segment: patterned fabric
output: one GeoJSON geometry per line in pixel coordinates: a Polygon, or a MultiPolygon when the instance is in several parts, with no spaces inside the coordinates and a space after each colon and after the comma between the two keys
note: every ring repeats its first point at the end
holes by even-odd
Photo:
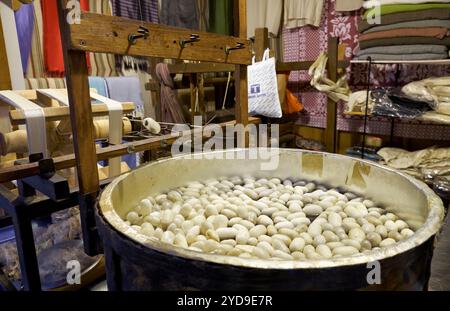
{"type": "Polygon", "coordinates": [[[199,10],[197,7],[198,3],[197,0],[162,0],[160,14],[160,20],[161,24],[177,27],[198,30],[199,28],[199,15],[198,17],[199,10]]]}
{"type": "Polygon", "coordinates": [[[159,23],[159,17],[158,0],[111,0],[112,7],[112,11],[115,16],[119,16],[138,20],[142,20],[155,23],[159,23]]]}
{"type": "MultiPolygon", "coordinates": [[[[30,79],[37,78],[45,78],[49,76],[45,69],[44,60],[43,18],[42,13],[41,2],[45,0],[33,0],[34,12],[34,30],[32,38],[31,51],[31,55],[28,62],[27,70],[25,77],[30,79]]],[[[114,56],[110,54],[96,53],[89,53],[90,57],[91,73],[92,76],[102,76],[106,77],[113,76],[117,76],[118,74],[115,68],[114,56]]],[[[89,7],[91,12],[106,15],[112,15],[111,5],[109,0],[89,0],[89,7]]]]}
{"type": "MultiPolygon", "coordinates": [[[[357,24],[361,19],[361,11],[345,14],[337,13],[334,8],[336,0],[326,0],[324,6],[322,18],[319,28],[308,26],[295,29],[284,29],[283,33],[284,47],[284,61],[292,61],[315,60],[322,52],[327,50],[328,36],[339,37],[341,43],[346,45],[345,56],[349,60],[359,51],[358,30],[357,24]]],[[[326,128],[326,112],[327,98],[325,94],[319,93],[311,88],[309,84],[310,78],[305,71],[291,73],[289,87],[305,106],[305,113],[299,116],[298,124],[314,127],[326,128]]],[[[417,65],[378,65],[372,67],[372,77],[371,82],[373,86],[388,86],[403,85],[409,82],[432,76],[450,76],[450,66],[417,65]],[[396,75],[398,66],[400,66],[400,72],[397,79],[396,75]]],[[[426,139],[450,139],[450,131],[443,126],[435,125],[424,126],[420,121],[399,121],[395,123],[394,130],[395,135],[403,137],[412,137],[426,139]]],[[[348,70],[349,82],[353,89],[358,90],[363,89],[366,84],[367,66],[363,64],[354,64],[348,70]]],[[[340,102],[338,116],[338,129],[342,131],[362,131],[363,119],[356,117],[343,117],[343,104],[340,102]]],[[[391,120],[382,118],[373,118],[368,124],[368,133],[389,135],[391,128],[391,120]]]]}

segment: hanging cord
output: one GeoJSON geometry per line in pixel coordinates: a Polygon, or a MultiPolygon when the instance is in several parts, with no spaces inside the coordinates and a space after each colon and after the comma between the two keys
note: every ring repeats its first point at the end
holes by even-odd
{"type": "Polygon", "coordinates": [[[231,72],[228,73],[228,78],[225,92],[222,108],[222,110],[225,110],[226,106],[226,102],[229,88],[231,80],[231,72]]]}

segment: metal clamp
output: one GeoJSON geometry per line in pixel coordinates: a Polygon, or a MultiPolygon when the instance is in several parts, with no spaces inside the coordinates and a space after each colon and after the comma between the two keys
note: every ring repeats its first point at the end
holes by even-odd
{"type": "Polygon", "coordinates": [[[137,32],[140,34],[129,34],[128,39],[129,43],[132,45],[136,44],[137,40],[142,38],[147,39],[149,35],[150,32],[149,31],[146,27],[140,25],[137,32]]]}
{"type": "Polygon", "coordinates": [[[197,34],[191,34],[189,39],[185,40],[186,39],[181,39],[179,42],[181,49],[184,49],[186,45],[190,43],[194,43],[200,41],[200,36],[197,34]]]}
{"type": "Polygon", "coordinates": [[[225,53],[228,55],[232,52],[230,51],[243,49],[245,48],[245,44],[243,43],[237,43],[235,47],[226,46],[225,51],[225,53]]]}

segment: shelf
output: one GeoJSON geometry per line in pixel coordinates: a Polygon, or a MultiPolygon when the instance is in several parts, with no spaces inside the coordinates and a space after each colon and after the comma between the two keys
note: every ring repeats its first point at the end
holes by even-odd
{"type": "MultiPolygon", "coordinates": [[[[394,119],[399,120],[410,123],[413,122],[422,122],[419,124],[424,125],[450,125],[449,123],[445,122],[441,122],[429,120],[421,118],[401,118],[397,117],[381,116],[375,116],[371,114],[368,114],[368,118],[370,119],[375,117],[378,118],[394,119]]],[[[349,117],[363,117],[366,115],[362,112],[344,112],[343,115],[349,117]]]]}
{"type": "MultiPolygon", "coordinates": [[[[372,63],[373,64],[385,65],[390,64],[408,64],[415,65],[413,64],[434,65],[450,65],[450,59],[443,59],[439,60],[378,60],[380,61],[373,60],[372,63]]],[[[367,64],[370,62],[366,60],[351,60],[350,63],[353,64],[367,64]]]]}

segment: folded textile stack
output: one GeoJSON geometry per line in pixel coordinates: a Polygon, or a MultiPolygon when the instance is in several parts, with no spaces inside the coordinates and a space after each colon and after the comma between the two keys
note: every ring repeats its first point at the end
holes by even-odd
{"type": "Polygon", "coordinates": [[[364,60],[370,56],[373,60],[391,60],[395,61],[418,60],[437,60],[449,58],[448,47],[450,43],[450,0],[366,0],[363,5],[366,10],[363,19],[359,24],[360,40],[360,50],[355,59],[364,60]]]}
{"type": "Polygon", "coordinates": [[[438,176],[450,175],[450,148],[440,148],[432,147],[427,149],[411,152],[402,149],[394,148],[384,148],[379,151],[378,154],[382,159],[382,164],[386,165],[395,169],[400,170],[422,180],[432,180],[438,176]]]}

